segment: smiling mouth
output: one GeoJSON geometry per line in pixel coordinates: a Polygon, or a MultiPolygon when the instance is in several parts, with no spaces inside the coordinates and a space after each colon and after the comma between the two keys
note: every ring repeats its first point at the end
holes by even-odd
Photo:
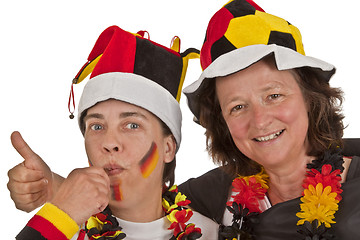
{"type": "Polygon", "coordinates": [[[276,133],[271,134],[267,136],[262,137],[254,138],[255,141],[260,142],[264,142],[269,141],[275,139],[281,135],[284,131],[284,129],[276,133]]]}

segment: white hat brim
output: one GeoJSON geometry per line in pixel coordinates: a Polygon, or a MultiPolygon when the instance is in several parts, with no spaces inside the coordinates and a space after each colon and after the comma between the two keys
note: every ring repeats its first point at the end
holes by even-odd
{"type": "Polygon", "coordinates": [[[259,61],[270,54],[274,55],[275,62],[278,70],[286,70],[303,67],[311,67],[327,82],[335,72],[335,67],[327,62],[311,57],[303,55],[291,49],[274,44],[268,45],[259,44],[257,45],[252,45],[236,49],[232,51],[222,55],[215,60],[204,70],[199,79],[194,82],[190,85],[184,88],[183,92],[187,97],[189,107],[197,119],[199,116],[199,106],[197,96],[203,85],[202,84],[205,80],[223,76],[226,76],[244,69],[259,61]]]}
{"type": "Polygon", "coordinates": [[[83,112],[98,103],[110,99],[114,99],[130,103],[143,108],[152,113],[160,119],[167,125],[174,136],[177,143],[177,149],[179,148],[181,140],[181,128],[182,116],[179,103],[176,100],[167,90],[158,84],[142,76],[132,73],[112,72],[110,73],[105,73],[94,77],[89,80],[85,86],[78,107],[78,120],[80,125],[81,116],[83,112]]]}

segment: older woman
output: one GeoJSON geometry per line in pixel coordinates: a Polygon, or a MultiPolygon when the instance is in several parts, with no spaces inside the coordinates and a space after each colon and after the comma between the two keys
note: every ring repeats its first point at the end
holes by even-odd
{"type": "Polygon", "coordinates": [[[360,159],[356,157],[345,157],[340,153],[342,145],[343,127],[341,110],[342,94],[340,89],[330,87],[328,81],[335,72],[335,68],[330,64],[305,55],[299,30],[285,20],[266,13],[251,0],[234,0],[227,4],[216,13],[210,21],[201,53],[201,63],[204,70],[199,80],[185,89],[190,108],[201,125],[206,128],[207,147],[214,160],[223,166],[195,179],[191,179],[180,187],[192,201],[192,207],[221,224],[220,235],[225,239],[241,238],[242,239],[296,239],[300,237],[308,239],[356,239],[360,238],[360,192],[357,187],[360,183],[360,159]]]}

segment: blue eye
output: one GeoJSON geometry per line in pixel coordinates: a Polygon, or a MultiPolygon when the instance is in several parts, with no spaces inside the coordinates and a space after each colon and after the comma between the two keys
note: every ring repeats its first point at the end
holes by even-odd
{"type": "Polygon", "coordinates": [[[94,124],[90,126],[91,129],[95,131],[102,130],[103,129],[102,125],[98,124],[94,124]]]}
{"type": "Polygon", "coordinates": [[[138,124],[134,123],[130,123],[126,125],[126,128],[131,129],[138,129],[140,126],[138,124]]]}

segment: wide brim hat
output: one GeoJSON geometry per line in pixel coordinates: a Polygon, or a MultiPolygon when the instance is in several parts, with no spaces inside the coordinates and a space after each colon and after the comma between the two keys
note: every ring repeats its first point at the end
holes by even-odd
{"type": "Polygon", "coordinates": [[[189,107],[195,117],[196,122],[199,118],[200,111],[199,100],[200,92],[203,90],[204,84],[207,80],[229,75],[242,70],[270,55],[273,55],[277,69],[280,70],[287,70],[296,68],[307,67],[312,68],[317,75],[325,81],[328,81],[335,72],[335,67],[332,65],[319,59],[305,55],[300,32],[296,27],[285,20],[276,16],[267,13],[251,0],[234,0],[229,2],[218,11],[211,19],[208,26],[205,40],[200,53],[200,60],[203,71],[199,79],[194,82],[183,90],[184,93],[187,97],[189,107]]]}
{"type": "MultiPolygon", "coordinates": [[[[111,26],[103,31],[97,40],[89,56],[87,61],[73,80],[73,84],[81,83],[91,72],[91,75],[83,90],[78,107],[78,119],[80,128],[83,114],[86,110],[98,103],[110,99],[114,99],[130,103],[143,108],[147,110],[156,116],[168,126],[176,141],[178,150],[181,142],[181,126],[182,116],[179,104],[182,87],[189,59],[198,57],[198,51],[195,49],[189,49],[182,53],[179,52],[180,48],[180,39],[174,36],[170,49],[164,46],[150,40],[148,33],[146,38],[144,37],[147,32],[141,31],[135,34],[126,31],[116,26],[111,26]]],[[[71,92],[73,95],[73,85],[71,92]]]]}

